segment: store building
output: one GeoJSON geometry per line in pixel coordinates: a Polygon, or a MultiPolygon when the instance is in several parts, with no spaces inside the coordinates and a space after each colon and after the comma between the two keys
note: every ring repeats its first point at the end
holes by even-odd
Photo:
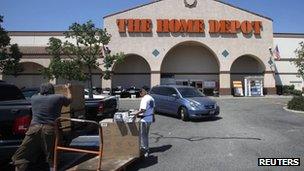
{"type": "MultiPolygon", "coordinates": [[[[269,18],[234,6],[217,0],[160,0],[109,15],[104,17],[104,26],[112,36],[109,46],[113,53],[124,52],[126,56],[124,62],[113,66],[111,80],[101,80],[102,66],[94,72],[94,87],[111,87],[122,86],[126,88],[133,86],[140,87],[145,85],[150,87],[161,84],[178,84],[195,86],[203,91],[216,90],[222,95],[231,95],[234,81],[242,81],[245,87],[244,78],[249,76],[262,78],[260,85],[266,94],[276,94],[276,85],[287,85],[294,84],[298,90],[304,87],[303,80],[297,76],[297,69],[291,64],[295,55],[294,51],[299,47],[299,43],[304,40],[304,34],[273,33],[273,21],[269,18]],[[271,53],[275,46],[279,46],[281,60],[276,60],[271,53]]],[[[3,80],[16,84],[21,87],[37,86],[42,82],[46,81],[39,74],[39,68],[47,67],[50,61],[50,56],[46,53],[45,48],[50,37],[64,38],[62,32],[24,32],[9,32],[13,43],[18,43],[24,54],[22,61],[25,68],[24,72],[18,77],[6,76],[1,76],[3,80]]],[[[64,83],[66,80],[51,80],[55,83],[64,83]]]]}

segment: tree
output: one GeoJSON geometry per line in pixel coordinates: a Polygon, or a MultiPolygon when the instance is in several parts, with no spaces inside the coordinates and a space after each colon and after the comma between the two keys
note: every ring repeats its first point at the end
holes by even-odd
{"type": "Polygon", "coordinates": [[[77,80],[81,81],[88,80],[89,84],[89,97],[92,98],[93,97],[92,88],[92,70],[97,68],[102,65],[107,69],[104,72],[103,77],[106,79],[110,79],[110,72],[109,70],[115,62],[121,62],[124,57],[124,53],[116,53],[115,55],[111,55],[111,51],[107,46],[110,41],[111,36],[107,33],[106,29],[96,28],[92,21],[89,21],[83,24],[74,23],[70,26],[68,31],[64,33],[65,37],[67,40],[64,42],[56,38],[49,38],[49,45],[46,50],[53,56],[49,67],[44,70],[44,75],[51,79],[60,77],[69,80],[77,80]],[[103,63],[99,63],[98,60],[99,57],[104,57],[103,63]],[[87,69],[88,73],[85,73],[84,69],[87,69]]]}
{"type": "Polygon", "coordinates": [[[296,55],[296,59],[295,57],[294,63],[298,69],[298,72],[299,74],[302,78],[304,81],[304,44],[302,41],[300,44],[300,48],[299,48],[295,51],[296,55]]]}
{"type": "Polygon", "coordinates": [[[82,81],[86,80],[86,77],[84,72],[82,68],[82,63],[73,59],[70,55],[66,55],[64,54],[64,45],[60,39],[54,38],[53,37],[49,39],[49,45],[46,49],[48,52],[52,57],[51,61],[48,67],[42,70],[42,74],[50,80],[56,78],[62,78],[68,80],[77,80],[82,81]],[[66,59],[61,56],[65,55],[66,59]]]}
{"type": "Polygon", "coordinates": [[[21,53],[17,44],[10,44],[10,38],[8,35],[7,31],[3,28],[1,24],[3,21],[3,16],[0,16],[0,72],[3,74],[8,75],[12,75],[16,76],[23,70],[21,64],[20,65],[20,60],[22,57],[22,53],[21,53]]]}

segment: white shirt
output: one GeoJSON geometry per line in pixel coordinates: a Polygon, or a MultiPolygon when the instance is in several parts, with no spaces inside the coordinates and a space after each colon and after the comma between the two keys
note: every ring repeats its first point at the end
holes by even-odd
{"type": "Polygon", "coordinates": [[[141,101],[140,105],[140,109],[142,109],[146,111],[143,114],[143,116],[146,116],[140,120],[143,122],[153,122],[153,118],[154,112],[155,103],[153,97],[147,94],[147,95],[144,96],[141,101]]]}

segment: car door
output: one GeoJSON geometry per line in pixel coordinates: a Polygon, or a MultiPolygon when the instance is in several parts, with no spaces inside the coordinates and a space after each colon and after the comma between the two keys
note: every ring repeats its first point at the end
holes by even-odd
{"type": "Polygon", "coordinates": [[[154,98],[155,104],[155,110],[158,112],[162,112],[162,101],[161,101],[162,99],[160,95],[160,87],[154,87],[150,92],[151,96],[154,98]]]}
{"type": "Polygon", "coordinates": [[[161,87],[160,95],[161,101],[161,106],[162,112],[166,113],[167,114],[172,114],[173,112],[171,110],[172,106],[171,108],[172,103],[171,100],[172,102],[171,96],[171,92],[169,87],[161,87]]]}
{"type": "Polygon", "coordinates": [[[167,94],[166,99],[167,112],[170,114],[175,115],[177,115],[178,107],[179,106],[178,99],[178,94],[176,90],[172,87],[168,87],[166,91],[167,94]]]}

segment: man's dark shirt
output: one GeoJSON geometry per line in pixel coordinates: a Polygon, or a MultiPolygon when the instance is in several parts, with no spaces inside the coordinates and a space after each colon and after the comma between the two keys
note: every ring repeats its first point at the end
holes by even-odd
{"type": "Polygon", "coordinates": [[[31,98],[32,110],[32,115],[33,113],[31,124],[53,124],[56,119],[60,116],[62,107],[63,105],[66,106],[70,104],[71,102],[69,99],[62,95],[58,94],[53,94],[49,95],[36,95],[31,98]]]}

